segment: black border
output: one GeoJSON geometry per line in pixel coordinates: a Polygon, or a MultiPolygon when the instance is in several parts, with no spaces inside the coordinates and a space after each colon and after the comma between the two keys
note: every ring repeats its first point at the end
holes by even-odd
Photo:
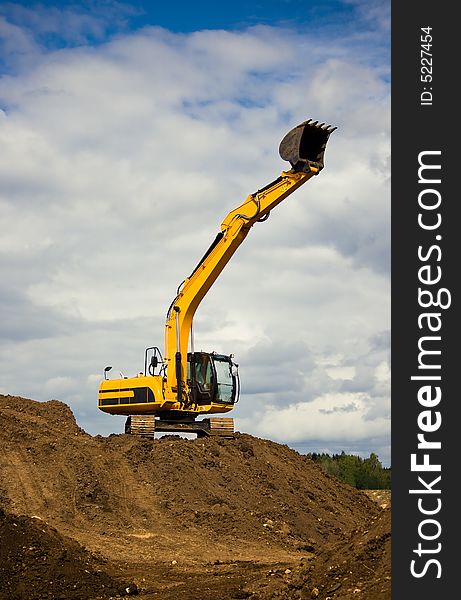
{"type": "MultiPolygon", "coordinates": [[[[458,595],[457,578],[459,520],[455,506],[459,504],[455,483],[460,480],[457,442],[461,437],[460,400],[457,388],[458,362],[458,333],[461,329],[457,322],[460,269],[457,263],[461,254],[458,242],[458,214],[459,193],[455,186],[460,167],[456,164],[458,149],[458,126],[455,107],[458,72],[456,47],[460,34],[454,3],[434,3],[423,0],[417,3],[392,2],[392,599],[399,600],[404,598],[433,599],[458,595]],[[417,527],[425,517],[419,512],[416,495],[409,494],[409,490],[419,486],[417,476],[410,468],[410,455],[416,451],[418,427],[417,417],[422,408],[417,399],[418,384],[409,378],[417,373],[418,341],[421,333],[416,322],[421,309],[418,305],[418,270],[421,265],[417,255],[418,246],[431,244],[436,233],[421,230],[418,224],[418,154],[425,150],[441,150],[442,225],[438,233],[442,235],[441,248],[442,285],[451,291],[452,307],[442,311],[441,374],[442,399],[439,406],[442,417],[442,427],[432,438],[441,440],[442,448],[430,454],[442,465],[440,484],[442,507],[436,517],[441,523],[440,553],[425,556],[438,559],[441,564],[441,578],[436,577],[438,569],[432,564],[423,577],[415,578],[410,571],[410,561],[418,556],[413,552],[420,540],[417,527]],[[421,83],[420,27],[431,26],[433,82],[421,83]],[[420,95],[425,85],[432,88],[433,98],[432,105],[420,106],[420,95]]],[[[434,479],[437,473],[428,473],[426,480],[434,479]]]]}

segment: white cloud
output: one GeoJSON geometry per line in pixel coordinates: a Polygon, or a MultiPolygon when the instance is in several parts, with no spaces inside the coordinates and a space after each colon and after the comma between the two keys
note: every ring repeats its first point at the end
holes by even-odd
{"type": "Polygon", "coordinates": [[[385,81],[386,63],[368,63],[346,39],[326,40],[277,28],[256,27],[243,31],[206,31],[177,35],[156,27],[119,35],[104,44],[50,51],[38,47],[28,31],[6,25],[9,49],[28,53],[28,61],[0,80],[0,214],[6,225],[0,241],[0,259],[4,275],[0,299],[7,318],[2,324],[0,391],[43,400],[56,396],[69,403],[89,432],[121,430],[120,424],[96,412],[97,373],[108,363],[130,375],[140,370],[144,346],[163,343],[163,319],[179,283],[190,273],[217,233],[224,215],[288,167],[277,156],[278,143],[288,129],[310,116],[340,126],[328,142],[325,171],[276,208],[267,223],[257,224],[202,304],[196,317],[196,347],[235,353],[241,369],[244,395],[234,414],[249,432],[276,435],[271,419],[279,421],[278,439],[299,440],[320,431],[322,439],[348,442],[378,436],[383,446],[389,431],[389,345],[382,333],[389,329],[389,88],[385,81]]]}
{"type": "Polygon", "coordinates": [[[356,371],[355,367],[348,367],[340,366],[336,367],[337,366],[333,367],[327,368],[325,370],[328,376],[333,379],[346,380],[352,380],[354,377],[356,371]]]}
{"type": "Polygon", "coordinates": [[[387,435],[390,420],[384,416],[371,420],[367,419],[368,406],[371,399],[365,394],[359,393],[337,393],[321,395],[310,402],[301,402],[282,408],[269,405],[253,427],[259,435],[273,439],[282,440],[298,441],[308,439],[337,442],[343,440],[347,442],[356,441],[387,435]]]}

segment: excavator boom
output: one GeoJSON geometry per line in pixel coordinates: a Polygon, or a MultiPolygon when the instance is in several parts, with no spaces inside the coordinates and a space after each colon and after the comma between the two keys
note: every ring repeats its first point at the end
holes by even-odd
{"type": "MultiPolygon", "coordinates": [[[[170,307],[167,317],[165,336],[165,360],[169,363],[179,352],[182,362],[182,378],[185,371],[188,346],[193,317],[200,303],[218,276],[232,257],[254,224],[266,220],[271,210],[312,177],[320,172],[324,166],[324,153],[328,139],[334,128],[308,120],[288,132],[280,144],[279,151],[281,157],[291,163],[293,169],[282,173],[278,178],[256,192],[249,195],[243,204],[229,213],[222,222],[219,233],[190,276],[184,281],[180,290],[170,307]]],[[[172,383],[180,400],[178,392],[179,368],[176,368],[172,383]]]]}

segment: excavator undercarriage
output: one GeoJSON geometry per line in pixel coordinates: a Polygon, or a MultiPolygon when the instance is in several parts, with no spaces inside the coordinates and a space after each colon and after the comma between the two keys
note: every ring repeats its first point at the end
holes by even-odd
{"type": "Polygon", "coordinates": [[[154,438],[155,433],[190,433],[195,434],[199,437],[218,436],[222,438],[232,438],[234,433],[234,422],[233,418],[221,417],[216,417],[206,418],[199,421],[180,421],[156,419],[154,415],[132,415],[127,418],[125,426],[125,433],[147,437],[154,438]]]}

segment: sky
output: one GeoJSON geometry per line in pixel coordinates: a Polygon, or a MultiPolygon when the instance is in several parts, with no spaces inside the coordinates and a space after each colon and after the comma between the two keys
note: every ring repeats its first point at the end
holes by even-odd
{"type": "Polygon", "coordinates": [[[240,0],[227,7],[219,3],[40,2],[4,3],[0,5],[0,265],[0,392],[41,401],[57,399],[69,404],[80,426],[92,435],[123,432],[124,418],[102,414],[97,408],[97,390],[106,364],[130,377],[142,370],[145,347],[162,344],[166,312],[180,283],[190,274],[216,235],[223,217],[290,166],[278,157],[278,144],[288,130],[310,117],[337,127],[325,152],[325,169],[274,209],[268,221],[255,226],[199,307],[194,323],[195,349],[233,354],[240,367],[242,394],[233,414],[237,430],[284,443],[301,452],[350,452],[367,458],[374,451],[385,466],[390,466],[390,59],[389,2],[356,0],[305,3],[299,0],[273,0],[257,3],[240,0]]]}

